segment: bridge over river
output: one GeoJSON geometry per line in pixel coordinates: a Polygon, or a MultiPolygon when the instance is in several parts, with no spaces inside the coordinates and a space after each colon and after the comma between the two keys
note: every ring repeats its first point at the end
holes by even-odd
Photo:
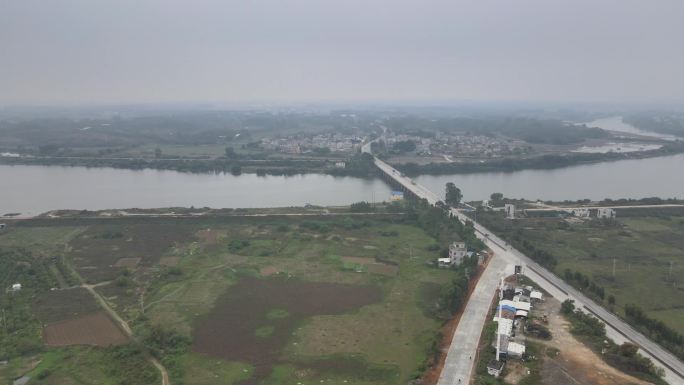
{"type": "MultiPolygon", "coordinates": [[[[513,265],[521,265],[525,274],[540,285],[545,290],[561,301],[568,299],[574,300],[576,307],[594,315],[605,323],[607,336],[617,343],[621,343],[629,341],[638,345],[642,354],[664,369],[666,381],[671,384],[684,384],[684,363],[668,351],[633,328],[625,322],[566,283],[554,274],[531,259],[479,224],[473,221],[476,234],[494,254],[472,295],[456,330],[447,356],[445,365],[439,380],[438,385],[468,384],[472,374],[477,346],[490,304],[494,297],[499,278],[504,274],[513,274],[513,265]]],[[[375,164],[388,182],[408,194],[427,201],[433,206],[442,200],[438,195],[417,183],[380,159],[375,158],[375,164]]],[[[464,223],[470,219],[459,209],[451,208],[449,213],[464,223]]],[[[364,146],[363,151],[370,153],[370,142],[364,146]]]]}

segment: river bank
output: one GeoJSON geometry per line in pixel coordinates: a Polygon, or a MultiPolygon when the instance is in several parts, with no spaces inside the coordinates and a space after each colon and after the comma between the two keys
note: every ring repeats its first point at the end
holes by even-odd
{"type": "MultiPolygon", "coordinates": [[[[0,156],[0,165],[27,165],[81,167],[102,167],[133,170],[168,170],[189,173],[229,173],[234,175],[247,174],[282,176],[310,174],[324,174],[336,176],[370,177],[376,174],[371,162],[364,162],[361,155],[357,154],[345,159],[232,159],[222,157],[208,158],[147,158],[32,156],[19,156],[13,153],[12,156],[0,156]]],[[[480,173],[485,172],[507,172],[542,169],[557,169],[571,166],[629,159],[642,159],[684,153],[684,142],[669,142],[658,148],[643,151],[615,152],[584,152],[549,154],[529,157],[501,158],[484,161],[433,163],[420,165],[415,163],[391,164],[396,168],[410,176],[480,173]]]]}

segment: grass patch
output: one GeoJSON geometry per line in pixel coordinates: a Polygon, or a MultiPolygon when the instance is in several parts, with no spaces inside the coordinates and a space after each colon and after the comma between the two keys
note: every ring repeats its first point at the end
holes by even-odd
{"type": "Polygon", "coordinates": [[[255,336],[263,338],[268,337],[272,335],[276,327],[272,326],[264,326],[257,328],[254,332],[255,336]]]}
{"type": "Polygon", "coordinates": [[[280,319],[285,318],[290,316],[290,314],[287,310],[283,309],[272,309],[267,313],[266,318],[270,320],[280,319]]]}

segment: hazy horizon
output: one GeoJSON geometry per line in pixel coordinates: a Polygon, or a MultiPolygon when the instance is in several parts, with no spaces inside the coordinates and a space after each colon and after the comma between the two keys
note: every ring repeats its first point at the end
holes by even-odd
{"type": "Polygon", "coordinates": [[[0,105],[83,105],[179,103],[386,103],[473,102],[510,103],[535,102],[680,104],[684,102],[684,50],[678,49],[684,30],[684,2],[672,0],[649,2],[617,0],[595,1],[490,1],[474,3],[463,1],[399,1],[395,0],[328,2],[309,0],[266,0],[248,3],[202,0],[191,3],[165,0],[98,2],[79,0],[46,1],[7,1],[0,16],[0,49],[4,54],[0,67],[0,105]]]}

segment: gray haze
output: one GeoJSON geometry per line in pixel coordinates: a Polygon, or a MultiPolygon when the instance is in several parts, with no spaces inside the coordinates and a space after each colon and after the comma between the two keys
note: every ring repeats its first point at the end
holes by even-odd
{"type": "Polygon", "coordinates": [[[409,100],[521,100],[648,102],[684,100],[684,0],[503,0],[499,1],[415,0],[241,0],[192,0],[0,0],[0,104],[105,103],[216,101],[409,100]]]}

